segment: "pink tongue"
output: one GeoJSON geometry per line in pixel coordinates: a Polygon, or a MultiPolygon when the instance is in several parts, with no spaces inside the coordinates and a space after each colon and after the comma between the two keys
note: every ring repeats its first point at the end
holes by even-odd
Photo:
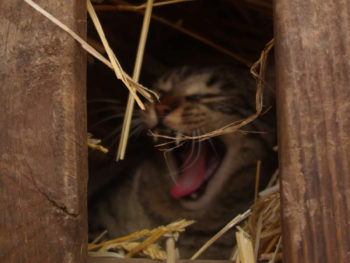
{"type": "Polygon", "coordinates": [[[181,173],[180,177],[176,184],[171,190],[171,195],[175,198],[179,198],[190,194],[197,190],[202,184],[205,178],[205,167],[207,152],[204,146],[204,144],[198,156],[198,153],[189,151],[188,155],[186,159],[185,164],[190,166],[185,168],[181,173]]]}

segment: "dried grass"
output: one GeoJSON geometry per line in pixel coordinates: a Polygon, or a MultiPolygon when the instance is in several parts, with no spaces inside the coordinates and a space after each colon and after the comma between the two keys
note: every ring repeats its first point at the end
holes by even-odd
{"type": "Polygon", "coordinates": [[[238,249],[237,262],[248,263],[255,263],[255,261],[252,242],[250,237],[243,229],[239,228],[238,229],[240,230],[236,232],[236,237],[237,245],[238,249]]]}
{"type": "MultiPolygon", "coordinates": [[[[190,259],[193,260],[199,258],[201,254],[223,235],[235,226],[237,227],[236,238],[237,246],[234,248],[231,259],[237,262],[248,263],[261,262],[267,260],[272,263],[281,261],[282,256],[281,247],[280,203],[279,188],[278,184],[275,184],[259,193],[259,197],[252,207],[244,213],[237,216],[233,219],[216,234],[205,243],[190,259]],[[236,226],[246,220],[243,227],[236,226]]],[[[148,256],[154,259],[167,259],[169,263],[177,258],[177,255],[174,241],[177,233],[184,231],[186,227],[194,223],[194,221],[181,220],[173,223],[166,226],[162,226],[152,230],[143,230],[130,235],[107,241],[96,244],[91,242],[88,247],[89,251],[94,251],[91,256],[111,256],[110,249],[115,249],[127,251],[113,256],[130,258],[136,255],[141,256],[148,256]],[[166,252],[154,243],[161,238],[169,236],[166,252]],[[136,242],[140,239],[144,240],[136,242]]]]}
{"type": "Polygon", "coordinates": [[[101,139],[92,138],[93,135],[89,133],[88,134],[88,147],[95,150],[98,150],[104,153],[108,153],[109,150],[101,145],[100,146],[101,140],[101,139]]]}
{"type": "MultiPolygon", "coordinates": [[[[153,0],[148,0],[147,2],[146,9],[143,22],[141,34],[138,47],[135,65],[133,75],[133,80],[137,82],[139,79],[143,59],[144,51],[146,43],[147,35],[149,30],[149,26],[152,12],[153,0]]],[[[116,160],[124,160],[125,154],[130,128],[134,105],[135,100],[133,94],[129,94],[127,106],[123,123],[121,135],[118,148],[116,160]]]]}
{"type": "Polygon", "coordinates": [[[254,241],[254,256],[257,261],[262,260],[262,257],[266,259],[266,254],[273,253],[274,257],[270,259],[274,262],[278,259],[278,255],[280,252],[281,235],[280,212],[280,199],[279,188],[278,184],[271,187],[260,193],[260,197],[254,204],[251,208],[252,210],[252,214],[249,218],[245,224],[243,228],[247,233],[249,233],[254,241]]]}
{"type": "Polygon", "coordinates": [[[197,259],[204,251],[208,248],[218,239],[229,230],[244,220],[251,215],[251,211],[250,209],[245,212],[245,213],[237,215],[234,219],[233,219],[216,234],[203,245],[191,258],[191,260],[197,259]]]}
{"type": "Polygon", "coordinates": [[[168,238],[166,242],[166,250],[167,256],[166,254],[167,263],[176,263],[176,261],[179,257],[179,255],[178,251],[175,247],[175,242],[174,238],[170,237],[172,238],[168,238]]]}
{"type": "Polygon", "coordinates": [[[180,232],[183,232],[187,226],[188,227],[196,221],[190,220],[186,220],[182,219],[174,222],[166,226],[161,226],[156,228],[152,230],[143,230],[139,232],[136,232],[126,236],[103,242],[97,244],[95,243],[91,243],[87,246],[89,251],[94,251],[90,254],[93,255],[103,256],[103,252],[109,252],[105,255],[108,256],[112,253],[107,251],[112,249],[123,250],[127,253],[118,253],[118,256],[121,257],[130,258],[136,255],[146,255],[152,258],[157,259],[165,259],[166,255],[165,251],[160,248],[156,243],[159,239],[165,237],[169,237],[176,238],[180,232]]]}
{"type": "MultiPolygon", "coordinates": [[[[133,250],[137,247],[140,246],[140,242],[126,242],[124,243],[112,244],[108,246],[107,246],[100,250],[95,252],[89,252],[89,256],[96,257],[112,257],[125,258],[125,252],[129,252],[133,250]],[[114,252],[109,251],[109,250],[113,250],[114,252]]],[[[138,255],[143,257],[146,256],[151,258],[152,259],[163,260],[167,258],[167,252],[162,249],[158,244],[150,244],[142,250],[140,251],[138,255]]]]}

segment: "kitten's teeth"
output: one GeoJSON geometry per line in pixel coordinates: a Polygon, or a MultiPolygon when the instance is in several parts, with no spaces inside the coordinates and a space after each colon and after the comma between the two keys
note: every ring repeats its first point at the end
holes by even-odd
{"type": "Polygon", "coordinates": [[[182,133],[181,132],[177,132],[176,136],[176,140],[175,143],[176,141],[176,146],[178,146],[180,142],[182,137],[182,133]]]}

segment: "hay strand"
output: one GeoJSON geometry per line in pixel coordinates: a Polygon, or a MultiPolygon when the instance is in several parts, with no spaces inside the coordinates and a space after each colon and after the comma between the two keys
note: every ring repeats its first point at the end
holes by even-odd
{"type": "Polygon", "coordinates": [[[95,150],[98,150],[104,153],[108,153],[109,150],[101,145],[100,146],[101,140],[102,139],[96,139],[91,137],[94,136],[90,133],[88,133],[88,147],[95,150]]]}
{"type": "Polygon", "coordinates": [[[270,263],[275,263],[275,262],[277,258],[278,253],[281,243],[282,238],[280,236],[278,242],[279,243],[277,243],[275,251],[274,251],[272,259],[268,262],[270,263]]]}
{"type": "Polygon", "coordinates": [[[258,198],[259,186],[261,170],[261,160],[258,160],[257,162],[256,175],[255,188],[254,199],[254,203],[256,202],[258,198]]]}
{"type": "Polygon", "coordinates": [[[278,190],[279,188],[273,185],[271,188],[272,190],[266,188],[264,195],[259,194],[259,198],[252,207],[252,214],[244,225],[243,229],[252,236],[252,240],[254,240],[254,256],[255,260],[260,259],[263,253],[266,259],[268,253],[270,256],[269,261],[273,258],[271,255],[272,251],[276,254],[275,259],[276,261],[279,257],[280,247],[278,243],[281,237],[280,216],[279,210],[280,208],[280,198],[278,190]]]}
{"type": "MultiPolygon", "coordinates": [[[[149,26],[151,18],[153,0],[148,0],[147,2],[146,11],[144,17],[141,34],[138,47],[135,65],[133,75],[133,80],[137,82],[139,78],[141,70],[143,58],[149,26]]],[[[127,106],[123,122],[122,130],[118,148],[117,155],[117,160],[123,160],[125,156],[126,147],[129,134],[130,130],[130,126],[131,122],[135,99],[133,95],[129,94],[127,106]]]]}
{"type": "Polygon", "coordinates": [[[263,220],[263,219],[262,215],[260,215],[258,220],[257,223],[255,236],[254,251],[254,257],[255,261],[257,261],[259,249],[261,237],[261,233],[263,225],[262,226],[263,220]]]}
{"type": "Polygon", "coordinates": [[[195,260],[196,259],[209,247],[219,238],[225,233],[233,227],[239,223],[244,220],[251,215],[251,211],[250,209],[248,210],[242,214],[237,215],[234,219],[233,219],[226,225],[216,234],[203,245],[191,258],[191,260],[195,260]]]}
{"type": "Polygon", "coordinates": [[[166,242],[166,246],[167,258],[166,263],[176,263],[177,256],[176,255],[175,242],[174,238],[170,237],[171,238],[168,238],[166,242]]]}
{"type": "Polygon", "coordinates": [[[243,263],[255,263],[253,248],[252,244],[251,239],[247,233],[240,228],[239,227],[239,231],[236,232],[236,237],[238,249],[238,253],[240,261],[243,263]]]}
{"type": "Polygon", "coordinates": [[[153,231],[147,230],[141,230],[143,231],[136,232],[129,235],[102,242],[97,244],[93,243],[89,243],[88,245],[88,249],[89,251],[106,246],[117,243],[119,243],[130,240],[134,240],[145,236],[150,234],[153,231]]]}
{"type": "Polygon", "coordinates": [[[190,220],[186,220],[182,219],[171,223],[166,226],[161,226],[151,230],[144,230],[111,240],[105,241],[98,244],[90,243],[88,245],[88,251],[91,252],[97,249],[100,251],[106,251],[112,248],[122,248],[129,251],[125,256],[125,257],[129,258],[137,254],[142,254],[159,259],[165,259],[164,254],[158,247],[155,243],[158,240],[163,237],[169,237],[173,238],[177,233],[185,231],[185,228],[189,226],[196,221],[190,220]],[[139,243],[134,241],[140,239],[145,239],[139,243]]]}
{"type": "Polygon", "coordinates": [[[131,258],[132,257],[138,253],[143,250],[147,247],[155,242],[162,237],[167,233],[167,229],[165,228],[161,228],[160,231],[154,233],[145,240],[139,244],[134,248],[127,253],[125,257],[127,258],[131,258]]]}
{"type": "Polygon", "coordinates": [[[91,243],[91,244],[95,244],[99,242],[108,232],[106,229],[105,231],[104,231],[94,239],[91,243]]]}
{"type": "Polygon", "coordinates": [[[106,51],[113,68],[114,72],[119,80],[120,78],[127,87],[137,102],[141,109],[145,109],[144,105],[136,93],[135,88],[131,87],[124,74],[122,74],[121,67],[119,63],[106,38],[100,22],[94,9],[90,1],[91,0],[87,0],[87,10],[91,18],[100,38],[103,45],[106,51]]]}

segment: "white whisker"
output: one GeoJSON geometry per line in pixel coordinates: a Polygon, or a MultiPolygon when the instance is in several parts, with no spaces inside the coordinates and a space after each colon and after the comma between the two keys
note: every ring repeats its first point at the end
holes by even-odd
{"type": "MultiPolygon", "coordinates": [[[[102,139],[105,141],[107,141],[112,137],[119,137],[122,127],[122,125],[119,125],[118,127],[111,132],[106,136],[102,139]]],[[[143,126],[143,122],[139,119],[133,119],[131,122],[131,132],[135,129],[140,129],[142,131],[144,129],[143,126]]],[[[130,136],[131,138],[131,133],[130,136]]]]}
{"type": "Polygon", "coordinates": [[[131,130],[131,131],[129,135],[129,137],[133,137],[135,135],[137,136],[141,134],[141,133],[144,129],[144,127],[141,123],[137,125],[131,130]]]}
{"type": "Polygon", "coordinates": [[[209,138],[208,140],[209,144],[213,150],[214,153],[217,159],[220,159],[219,155],[213,142],[212,138],[209,138]]]}
{"type": "Polygon", "coordinates": [[[104,143],[105,142],[109,140],[111,139],[109,138],[115,137],[119,137],[120,132],[121,132],[122,127],[120,124],[118,127],[113,130],[109,133],[108,134],[108,135],[103,138],[104,143]]]}
{"type": "MultiPolygon", "coordinates": [[[[194,165],[198,160],[201,152],[202,144],[199,140],[198,143],[198,152],[197,150],[196,155],[194,159],[195,160],[193,160],[188,164],[186,164],[187,159],[186,162],[185,160],[184,166],[180,168],[183,171],[188,169],[194,165]]],[[[196,146],[196,143],[195,144],[196,146]]]]}
{"type": "Polygon", "coordinates": [[[124,116],[124,114],[118,113],[119,114],[115,114],[107,117],[101,120],[94,124],[90,127],[89,126],[89,130],[91,130],[104,122],[114,119],[116,119],[120,118],[124,116]]]}

